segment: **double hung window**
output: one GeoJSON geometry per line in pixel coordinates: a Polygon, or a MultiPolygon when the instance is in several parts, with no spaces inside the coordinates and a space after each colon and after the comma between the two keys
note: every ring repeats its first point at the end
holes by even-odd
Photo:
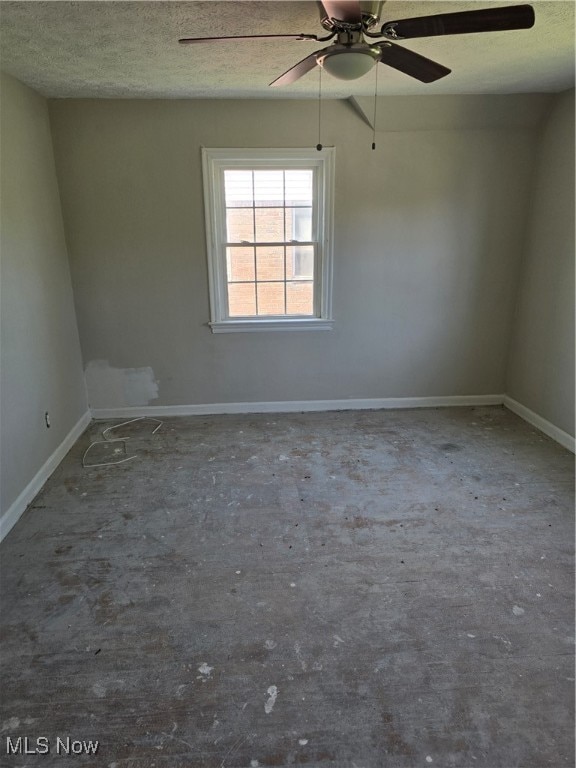
{"type": "Polygon", "coordinates": [[[214,332],[308,328],[327,329],[331,328],[332,228],[332,198],[334,149],[325,149],[321,152],[297,149],[271,150],[203,149],[203,161],[211,308],[211,327],[214,332]]]}

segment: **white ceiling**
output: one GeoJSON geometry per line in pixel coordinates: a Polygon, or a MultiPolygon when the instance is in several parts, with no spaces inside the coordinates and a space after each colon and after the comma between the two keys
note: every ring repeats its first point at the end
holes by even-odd
{"type": "MultiPolygon", "coordinates": [[[[314,70],[295,84],[282,88],[268,88],[268,83],[310,53],[329,44],[296,41],[242,41],[180,46],[177,38],[187,36],[293,33],[324,34],[315,2],[243,1],[165,2],[161,1],[95,2],[0,1],[0,63],[3,69],[49,98],[305,98],[318,96],[318,73],[314,70]]],[[[574,3],[551,0],[532,0],[537,15],[534,29],[412,40],[402,44],[454,70],[451,75],[435,83],[426,85],[380,64],[378,94],[445,94],[561,91],[574,85],[574,3]]],[[[382,21],[439,13],[516,4],[489,0],[485,2],[446,2],[442,0],[390,0],[383,6],[382,21]]],[[[334,99],[373,94],[374,73],[352,82],[337,81],[326,74],[322,79],[323,95],[334,99]]]]}

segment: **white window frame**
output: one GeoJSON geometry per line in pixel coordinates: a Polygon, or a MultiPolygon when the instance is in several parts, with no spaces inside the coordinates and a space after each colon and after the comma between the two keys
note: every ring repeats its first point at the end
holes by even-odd
{"type": "Polygon", "coordinates": [[[335,163],[335,149],[328,147],[320,151],[308,149],[272,149],[202,148],[202,156],[211,319],[209,324],[213,333],[273,330],[329,330],[333,327],[332,308],[334,167],[335,163]],[[313,231],[313,238],[317,247],[314,266],[314,291],[315,303],[313,316],[270,316],[228,317],[226,253],[226,218],[224,188],[224,171],[232,169],[290,169],[315,168],[313,231]]]}

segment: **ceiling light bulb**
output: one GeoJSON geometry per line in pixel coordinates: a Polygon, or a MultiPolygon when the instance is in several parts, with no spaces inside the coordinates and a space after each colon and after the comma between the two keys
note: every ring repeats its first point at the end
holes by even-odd
{"type": "Polygon", "coordinates": [[[357,79],[369,72],[376,63],[377,60],[371,52],[367,51],[350,51],[339,51],[325,55],[319,62],[324,69],[330,74],[338,79],[347,80],[357,79]]]}

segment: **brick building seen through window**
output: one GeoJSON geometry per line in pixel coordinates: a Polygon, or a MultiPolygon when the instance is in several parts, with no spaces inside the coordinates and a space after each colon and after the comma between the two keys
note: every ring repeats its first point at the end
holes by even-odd
{"type": "Polygon", "coordinates": [[[313,170],[225,170],[224,185],[226,216],[226,256],[229,317],[270,316],[312,316],[314,312],[314,245],[312,240],[313,170]]]}

